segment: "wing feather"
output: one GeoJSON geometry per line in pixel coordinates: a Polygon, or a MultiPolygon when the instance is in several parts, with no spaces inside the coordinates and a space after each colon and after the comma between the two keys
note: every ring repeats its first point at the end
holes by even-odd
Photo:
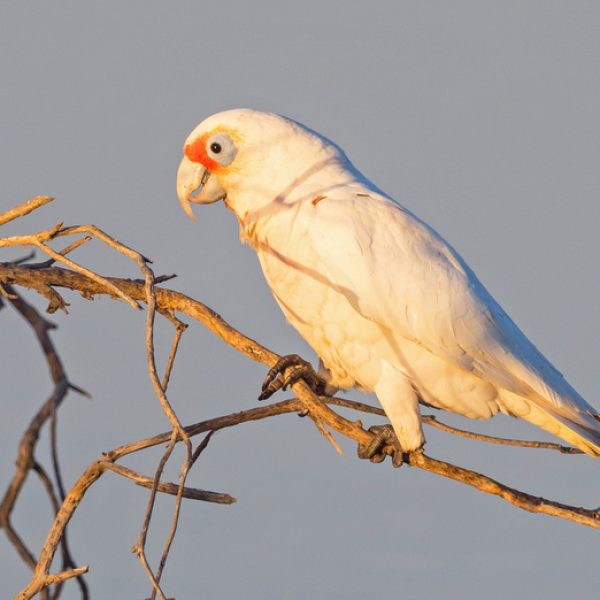
{"type": "Polygon", "coordinates": [[[313,211],[309,227],[321,268],[331,282],[342,292],[361,315],[388,328],[396,335],[416,343],[459,368],[476,374],[497,386],[525,398],[596,445],[600,445],[600,425],[596,412],[569,384],[562,375],[527,338],[493,298],[458,254],[433,230],[409,212],[384,196],[368,190],[368,196],[349,189],[333,197],[329,197],[313,211]]]}

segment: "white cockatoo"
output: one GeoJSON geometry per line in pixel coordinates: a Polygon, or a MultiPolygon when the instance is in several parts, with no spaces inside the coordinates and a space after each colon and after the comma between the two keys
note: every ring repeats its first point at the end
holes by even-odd
{"type": "Polygon", "coordinates": [[[391,423],[402,452],[418,451],[424,443],[419,403],[484,420],[500,412],[524,419],[595,456],[600,455],[600,418],[597,411],[584,400],[520,330],[488,292],[456,251],[435,231],[368,181],[350,162],[340,147],[313,131],[282,116],[240,108],[215,114],[200,123],[187,138],[177,176],[177,193],[185,211],[192,217],[190,203],[208,204],[220,200],[238,217],[241,239],[255,249],[268,285],[285,316],[318,354],[329,384],[338,388],[356,387],[375,393],[391,423]]]}

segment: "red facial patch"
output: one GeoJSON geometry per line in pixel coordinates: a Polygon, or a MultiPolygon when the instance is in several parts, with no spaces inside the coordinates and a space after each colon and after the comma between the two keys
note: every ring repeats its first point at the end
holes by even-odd
{"type": "Polygon", "coordinates": [[[218,171],[222,166],[208,156],[206,148],[206,142],[209,135],[203,135],[192,143],[185,146],[184,151],[185,155],[192,161],[201,164],[206,167],[209,171],[213,172],[218,171]]]}

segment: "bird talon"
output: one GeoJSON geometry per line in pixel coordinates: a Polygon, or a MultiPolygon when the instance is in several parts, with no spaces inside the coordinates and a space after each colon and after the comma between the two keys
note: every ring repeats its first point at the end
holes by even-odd
{"type": "Polygon", "coordinates": [[[371,462],[376,463],[382,463],[388,455],[392,457],[392,463],[393,467],[398,468],[405,462],[405,454],[400,445],[391,425],[381,425],[379,426],[373,426],[369,428],[369,432],[375,435],[368,444],[359,444],[357,450],[358,457],[362,459],[367,459],[371,462]]]}
{"type": "Polygon", "coordinates": [[[378,464],[384,461],[387,455],[386,453],[378,453],[380,454],[375,454],[370,457],[369,461],[375,464],[378,464]]]}
{"type": "Polygon", "coordinates": [[[310,363],[296,354],[282,356],[268,372],[261,386],[261,393],[257,400],[263,400],[268,398],[281,389],[285,390],[293,385],[302,379],[317,394],[326,389],[327,384],[314,370],[310,363]]]}

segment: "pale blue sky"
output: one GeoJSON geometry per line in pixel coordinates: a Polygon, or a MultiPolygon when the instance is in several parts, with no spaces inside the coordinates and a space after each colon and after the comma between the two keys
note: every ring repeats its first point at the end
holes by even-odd
{"type": "MultiPolygon", "coordinates": [[[[366,176],[433,226],[454,245],[518,324],[591,403],[600,408],[598,356],[600,277],[599,257],[600,6],[593,2],[377,2],[306,2],[4,2],[0,8],[0,157],[3,209],[38,193],[56,195],[56,203],[5,229],[11,234],[57,223],[94,223],[153,258],[157,273],[179,273],[170,285],[207,303],[240,329],[280,353],[299,351],[313,361],[314,356],[286,322],[269,294],[252,251],[240,244],[234,217],[218,204],[198,211],[193,223],[180,210],[175,193],[175,174],[184,137],[207,114],[244,105],[289,115],[337,142],[366,176]]],[[[164,581],[166,590],[178,598],[247,599],[361,598],[563,598],[576,590],[581,597],[597,596],[599,534],[595,530],[519,511],[497,500],[421,471],[358,462],[352,445],[342,442],[347,455],[340,459],[308,422],[292,415],[218,434],[191,476],[191,485],[232,493],[240,500],[233,508],[187,502],[164,581]]],[[[72,395],[60,411],[61,455],[69,484],[102,451],[168,427],[148,382],[143,347],[143,316],[109,299],[90,303],[70,294],[71,314],[51,317],[60,326],[54,337],[71,378],[94,394],[92,402],[72,395]]],[[[77,562],[91,565],[89,580],[93,598],[143,598],[150,587],[131,550],[141,524],[147,493],[110,474],[93,487],[73,521],[69,535],[77,562]]],[[[477,469],[530,492],[593,507],[600,503],[600,464],[588,458],[490,447],[427,430],[429,454],[477,469]]],[[[169,395],[184,423],[253,407],[265,368],[249,363],[194,324],[186,333],[169,395]]],[[[4,411],[1,423],[0,482],[6,482],[12,471],[18,437],[50,388],[44,362],[30,332],[11,309],[0,312],[4,352],[0,366],[4,411]]],[[[14,520],[35,551],[49,527],[50,512],[37,481],[30,481],[14,520]]],[[[28,572],[2,534],[0,538],[0,597],[10,597],[28,580],[28,572]]],[[[77,252],[78,259],[111,275],[136,276],[131,264],[96,246],[77,252]]],[[[506,435],[546,436],[505,417],[481,424],[450,417],[446,421],[506,435]]],[[[172,499],[160,499],[150,543],[159,548],[170,523],[172,499]]],[[[151,473],[159,452],[125,462],[151,473]]],[[[164,357],[172,333],[161,323],[157,337],[164,357]]],[[[78,598],[73,585],[63,598],[78,598]]]]}

